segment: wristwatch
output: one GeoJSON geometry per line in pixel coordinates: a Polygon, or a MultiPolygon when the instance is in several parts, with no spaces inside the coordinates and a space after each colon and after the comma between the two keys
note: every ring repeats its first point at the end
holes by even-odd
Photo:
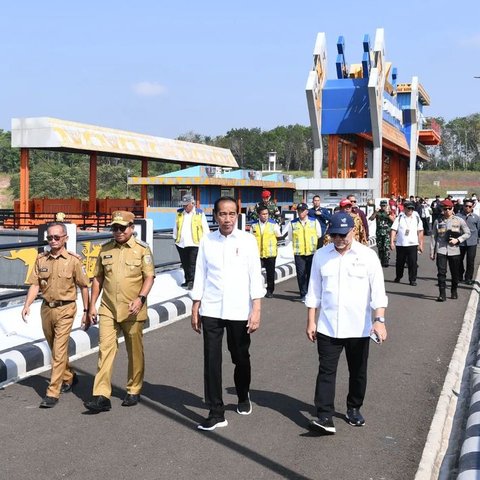
{"type": "Polygon", "coordinates": [[[379,322],[383,324],[385,323],[385,318],[383,317],[375,317],[374,320],[374,322],[379,322]]]}
{"type": "Polygon", "coordinates": [[[146,296],[142,295],[139,295],[138,298],[140,298],[143,305],[144,303],[145,305],[146,300],[146,296]]]}

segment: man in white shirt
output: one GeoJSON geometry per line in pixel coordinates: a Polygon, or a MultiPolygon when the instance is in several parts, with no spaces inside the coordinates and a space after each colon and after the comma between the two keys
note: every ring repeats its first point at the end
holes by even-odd
{"type": "Polygon", "coordinates": [[[365,421],[360,411],[365,396],[367,380],[367,368],[370,336],[380,343],[387,339],[384,316],[388,301],[385,291],[382,267],[378,258],[374,251],[354,240],[353,230],[354,222],[350,215],[342,212],[333,215],[329,227],[329,233],[333,242],[315,252],[309,286],[305,302],[308,309],[306,334],[309,340],[316,342],[319,358],[319,369],[316,383],[315,398],[315,405],[318,417],[310,422],[310,428],[330,435],[336,432],[332,417],[335,412],[335,382],[338,363],[342,350],[345,349],[349,372],[349,391],[346,402],[347,408],[346,418],[351,426],[363,426],[365,421]]]}
{"type": "Polygon", "coordinates": [[[424,239],[423,224],[417,212],[414,211],[415,207],[413,203],[405,201],[404,210],[395,220],[392,226],[390,234],[390,247],[392,251],[396,248],[396,274],[394,282],[399,283],[403,275],[405,263],[407,264],[410,285],[417,286],[418,252],[423,252],[423,245],[424,239]]]}
{"type": "Polygon", "coordinates": [[[177,209],[176,219],[173,231],[173,236],[175,243],[181,262],[185,277],[185,281],[181,286],[191,290],[193,287],[195,272],[196,259],[198,252],[198,248],[201,238],[210,231],[206,218],[202,210],[195,207],[195,200],[192,195],[185,195],[182,199],[183,208],[177,209]]]}
{"type": "Polygon", "coordinates": [[[225,329],[227,334],[227,344],[235,367],[234,374],[234,381],[238,398],[237,412],[242,415],[249,415],[252,410],[249,394],[251,375],[249,352],[250,342],[250,334],[257,330],[260,324],[261,299],[265,294],[259,254],[256,241],[252,235],[237,229],[238,207],[234,197],[222,197],[214,203],[214,214],[220,229],[205,236],[200,244],[197,260],[195,281],[191,295],[193,301],[191,325],[194,330],[200,334],[203,325],[205,401],[210,410],[208,418],[197,427],[202,430],[211,430],[229,425],[224,414],[225,408],[222,395],[222,340],[225,329]]]}

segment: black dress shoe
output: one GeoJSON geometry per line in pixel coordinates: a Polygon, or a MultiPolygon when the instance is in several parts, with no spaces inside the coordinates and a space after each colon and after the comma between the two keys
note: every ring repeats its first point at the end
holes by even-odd
{"type": "Polygon", "coordinates": [[[442,302],[446,301],[446,296],[442,295],[438,296],[440,297],[437,297],[436,301],[438,302],[442,302]]]}
{"type": "Polygon", "coordinates": [[[140,397],[140,395],[138,394],[127,394],[124,399],[121,405],[127,407],[134,406],[138,404],[140,397]]]}
{"type": "Polygon", "coordinates": [[[183,282],[181,285],[181,287],[187,287],[188,283],[189,282],[183,282]]]}
{"type": "Polygon", "coordinates": [[[451,299],[458,299],[458,295],[457,291],[451,291],[451,299]]]}
{"type": "Polygon", "coordinates": [[[97,413],[111,410],[111,403],[110,399],[104,396],[100,395],[101,396],[94,396],[91,401],[84,402],[84,406],[90,411],[97,413]]]}
{"type": "Polygon", "coordinates": [[[397,278],[394,279],[394,283],[400,283],[400,281],[401,279],[397,277],[397,278]]]}
{"type": "Polygon", "coordinates": [[[70,383],[65,383],[67,382],[62,383],[62,385],[60,391],[62,393],[67,393],[73,390],[73,386],[77,384],[78,384],[78,378],[75,372],[73,375],[72,382],[70,383]]]}
{"type": "Polygon", "coordinates": [[[271,292],[267,292],[265,296],[267,298],[271,298],[273,297],[273,293],[271,292]]]}
{"type": "Polygon", "coordinates": [[[417,282],[415,281],[410,281],[410,285],[413,286],[417,286],[417,282]]]}
{"type": "Polygon", "coordinates": [[[39,408],[53,408],[58,402],[58,398],[47,396],[45,396],[39,406],[39,408]]]}

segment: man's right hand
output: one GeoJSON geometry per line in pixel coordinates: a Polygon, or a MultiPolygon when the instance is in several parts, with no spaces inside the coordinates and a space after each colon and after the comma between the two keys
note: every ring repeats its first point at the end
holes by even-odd
{"type": "Polygon", "coordinates": [[[28,317],[30,313],[30,308],[25,306],[22,311],[21,313],[22,319],[25,323],[28,323],[28,317]]]}
{"type": "Polygon", "coordinates": [[[201,317],[199,313],[200,303],[200,301],[194,301],[192,306],[191,323],[192,329],[196,332],[200,334],[201,332],[201,317]]]}

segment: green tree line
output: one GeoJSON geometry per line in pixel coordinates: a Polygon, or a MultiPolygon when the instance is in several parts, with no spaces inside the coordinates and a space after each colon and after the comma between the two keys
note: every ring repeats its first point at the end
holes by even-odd
{"type": "MultiPolygon", "coordinates": [[[[295,125],[279,126],[266,132],[259,128],[243,128],[231,129],[224,135],[210,137],[194,132],[189,132],[177,138],[181,140],[226,148],[230,149],[241,168],[260,170],[267,162],[268,151],[277,152],[277,167],[285,171],[313,170],[313,152],[310,126],[295,125]]],[[[31,171],[30,180],[30,197],[69,198],[88,198],[89,184],[89,159],[88,155],[40,150],[32,150],[30,160],[31,171]]],[[[480,171],[479,139],[480,135],[480,113],[468,116],[456,118],[448,122],[442,118],[434,118],[441,128],[442,142],[439,147],[428,147],[432,161],[424,164],[424,169],[473,170],[480,171]]],[[[127,177],[140,175],[141,161],[109,157],[99,157],[97,190],[99,197],[125,197],[127,193],[127,177]]],[[[15,198],[19,197],[19,150],[11,147],[11,132],[0,130],[0,171],[12,176],[11,187],[15,198]]],[[[157,162],[149,162],[149,175],[157,175],[178,169],[179,165],[157,162]]],[[[139,196],[138,189],[130,189],[129,196],[139,196]]]]}

